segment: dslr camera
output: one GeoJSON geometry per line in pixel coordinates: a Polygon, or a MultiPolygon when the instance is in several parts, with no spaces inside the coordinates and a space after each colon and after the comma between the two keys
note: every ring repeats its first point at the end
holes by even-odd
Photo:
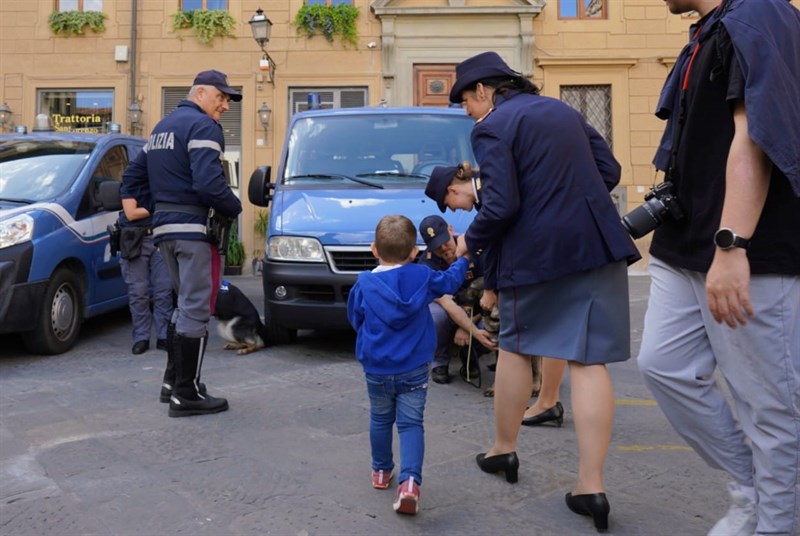
{"type": "Polygon", "coordinates": [[[658,227],[668,215],[677,221],[684,217],[684,213],[673,191],[674,186],[672,182],[666,181],[654,187],[644,196],[645,203],[622,217],[622,224],[632,237],[636,239],[643,237],[658,227]]]}

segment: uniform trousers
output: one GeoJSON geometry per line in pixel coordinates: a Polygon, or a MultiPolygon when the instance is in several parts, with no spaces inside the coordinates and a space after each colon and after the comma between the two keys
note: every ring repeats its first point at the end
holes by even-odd
{"type": "Polygon", "coordinates": [[[638,363],[645,381],[671,424],[709,465],[727,472],[741,485],[755,487],[757,495],[758,534],[798,534],[800,505],[800,276],[752,275],[750,283],[750,297],[755,314],[746,325],[733,329],[714,320],[709,311],[705,288],[705,274],[673,267],[654,257],[650,263],[651,287],[638,363]],[[732,405],[714,378],[715,367],[729,388],[732,405]]]}
{"type": "Polygon", "coordinates": [[[132,335],[134,341],[149,341],[151,336],[151,327],[154,325],[157,339],[167,339],[167,327],[173,312],[172,282],[162,256],[154,244],[152,235],[143,238],[140,256],[133,259],[120,259],[120,265],[123,277],[128,289],[129,306],[133,325],[132,335]],[[153,306],[152,313],[150,306],[151,289],[152,290],[153,306]]]}
{"type": "MultiPolygon", "coordinates": [[[[443,366],[448,366],[452,355],[451,351],[453,347],[455,333],[458,327],[445,310],[437,302],[433,302],[428,306],[433,320],[437,338],[437,343],[432,364],[432,368],[443,366]]],[[[473,347],[477,355],[482,355],[489,352],[485,347],[475,340],[473,340],[473,347]]],[[[485,329],[482,320],[475,325],[479,329],[485,329]]]]}
{"type": "Polygon", "coordinates": [[[220,281],[221,259],[216,247],[206,241],[186,240],[162,240],[159,246],[170,274],[173,286],[177,293],[178,306],[173,317],[177,334],[190,338],[201,338],[207,335],[207,326],[214,309],[214,305],[220,281]]]}

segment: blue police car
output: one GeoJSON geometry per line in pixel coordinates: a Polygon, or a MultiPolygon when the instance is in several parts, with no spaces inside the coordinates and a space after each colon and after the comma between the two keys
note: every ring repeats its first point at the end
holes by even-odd
{"type": "Polygon", "coordinates": [[[44,354],[64,353],[75,344],[83,320],[127,305],[127,288],[121,275],[118,259],[110,254],[107,226],[117,220],[117,213],[104,210],[99,198],[100,184],[111,181],[120,183],[126,164],[143,148],[145,139],[117,134],[99,135],[57,132],[34,132],[0,136],[0,333],[20,333],[27,351],[44,354]]]}
{"type": "MultiPolygon", "coordinates": [[[[403,214],[418,225],[425,216],[440,213],[436,204],[425,196],[424,190],[434,166],[454,166],[464,161],[475,163],[469,139],[474,122],[461,109],[420,107],[398,108],[377,107],[316,110],[295,114],[289,126],[275,180],[271,182],[272,169],[268,166],[258,168],[250,179],[248,195],[253,205],[270,206],[270,218],[262,270],[265,320],[272,343],[294,340],[298,329],[349,329],[346,314],[347,296],[359,272],[377,266],[370,249],[378,221],[386,214],[403,214]]],[[[444,216],[458,233],[466,229],[474,213],[459,211],[444,216]]],[[[423,240],[418,236],[418,244],[424,249],[423,240]]]]}

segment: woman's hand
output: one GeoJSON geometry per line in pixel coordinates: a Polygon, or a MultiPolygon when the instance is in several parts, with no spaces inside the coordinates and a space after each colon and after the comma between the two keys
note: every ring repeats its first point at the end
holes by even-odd
{"type": "Polygon", "coordinates": [[[484,289],[480,299],[480,306],[483,311],[491,312],[494,307],[497,303],[497,294],[495,290],[489,289],[484,289]]]}

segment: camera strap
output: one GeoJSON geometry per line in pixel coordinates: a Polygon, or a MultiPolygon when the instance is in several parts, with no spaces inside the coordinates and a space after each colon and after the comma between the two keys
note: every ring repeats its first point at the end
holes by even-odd
{"type": "MultiPolygon", "coordinates": [[[[692,35],[692,39],[695,43],[688,61],[686,69],[681,82],[680,91],[678,121],[673,140],[668,168],[666,174],[666,180],[670,180],[677,165],[677,155],[680,142],[685,124],[687,108],[687,95],[689,82],[694,61],[701,47],[702,42],[706,40],[707,34],[712,37],[719,27],[720,21],[729,10],[732,2],[723,0],[717,10],[706,23],[699,26],[692,35]],[[706,26],[709,26],[704,34],[703,30],[706,26]]],[[[719,43],[717,40],[717,46],[716,51],[717,57],[721,62],[721,53],[719,49],[719,43]]],[[[714,73],[710,74],[713,78],[714,73]]]]}

